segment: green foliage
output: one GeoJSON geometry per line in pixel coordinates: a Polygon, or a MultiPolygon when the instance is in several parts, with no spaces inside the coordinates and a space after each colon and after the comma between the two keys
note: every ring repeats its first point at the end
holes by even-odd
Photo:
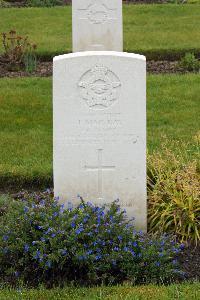
{"type": "Polygon", "coordinates": [[[28,70],[35,70],[36,66],[36,56],[35,51],[37,46],[35,44],[31,44],[28,39],[28,37],[24,37],[17,35],[16,31],[15,30],[11,30],[7,33],[2,33],[2,42],[4,51],[1,57],[0,58],[1,62],[10,70],[12,71],[19,70],[25,67],[28,70]],[[34,65],[33,63],[34,60],[34,65]]]}
{"type": "Polygon", "coordinates": [[[25,71],[29,73],[31,73],[35,71],[37,67],[37,57],[34,51],[32,51],[32,49],[27,53],[26,53],[24,57],[25,71]]]}
{"type": "Polygon", "coordinates": [[[174,241],[167,236],[150,237],[135,231],[131,222],[126,219],[125,211],[121,211],[116,201],[109,207],[98,207],[89,202],[85,203],[82,198],[79,207],[73,208],[71,203],[65,208],[57,203],[47,191],[46,199],[30,198],[25,194],[22,199],[12,202],[12,210],[9,204],[0,219],[0,278],[4,278],[4,282],[9,282],[13,284],[20,280],[29,285],[37,285],[42,283],[50,285],[60,285],[71,282],[82,284],[108,284],[126,281],[133,283],[163,282],[172,280],[183,273],[179,272],[176,258],[182,247],[177,245],[174,241]]]}
{"type": "Polygon", "coordinates": [[[33,7],[51,7],[56,6],[63,5],[63,1],[61,0],[28,0],[27,3],[28,6],[33,7]]]}
{"type": "Polygon", "coordinates": [[[199,72],[200,70],[200,61],[195,57],[194,53],[186,53],[184,57],[182,58],[180,62],[180,66],[186,71],[199,72]]]}
{"type": "Polygon", "coordinates": [[[9,8],[10,6],[11,5],[7,2],[3,0],[0,0],[0,8],[9,8]]]}
{"type": "Polygon", "coordinates": [[[149,227],[150,231],[159,233],[163,232],[174,233],[183,241],[192,241],[197,243],[200,239],[200,135],[197,135],[194,140],[196,147],[196,152],[193,152],[192,159],[187,147],[184,151],[184,145],[179,143],[170,146],[173,148],[180,149],[179,154],[175,154],[173,150],[171,150],[167,147],[164,147],[162,153],[155,153],[148,157],[148,186],[149,184],[148,201],[149,227]]]}

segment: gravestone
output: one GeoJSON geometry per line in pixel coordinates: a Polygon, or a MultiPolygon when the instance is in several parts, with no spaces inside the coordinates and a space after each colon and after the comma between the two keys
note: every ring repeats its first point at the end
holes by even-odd
{"type": "Polygon", "coordinates": [[[72,0],[73,38],[73,52],[85,51],[89,50],[90,51],[123,51],[122,14],[122,0],[72,0]]]}
{"type": "Polygon", "coordinates": [[[53,82],[54,98],[53,102],[54,126],[54,188],[55,196],[59,197],[62,202],[78,203],[77,194],[81,195],[84,199],[100,205],[112,202],[119,197],[121,207],[126,209],[128,216],[135,217],[136,228],[146,231],[146,61],[144,56],[118,52],[89,51],[63,55],[54,58],[54,75],[53,82]]]}

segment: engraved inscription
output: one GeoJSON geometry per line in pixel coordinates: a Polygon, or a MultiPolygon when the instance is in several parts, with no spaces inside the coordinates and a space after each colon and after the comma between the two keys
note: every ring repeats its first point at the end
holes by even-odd
{"type": "Polygon", "coordinates": [[[107,108],[117,101],[121,87],[121,83],[117,75],[106,67],[101,65],[96,65],[91,69],[85,72],[80,79],[78,83],[80,90],[81,97],[85,100],[86,104],[91,108],[96,110],[103,109],[107,108]]]}
{"type": "Polygon", "coordinates": [[[103,160],[102,156],[103,152],[103,149],[98,149],[98,165],[96,166],[85,166],[85,169],[88,171],[98,171],[98,200],[103,200],[103,171],[111,171],[115,170],[116,167],[114,166],[107,166],[103,165],[103,160]]]}
{"type": "Polygon", "coordinates": [[[94,119],[83,119],[85,120],[80,120],[78,121],[81,128],[85,128],[89,129],[94,128],[96,130],[109,130],[118,129],[122,127],[122,121],[117,119],[102,119],[98,120],[94,119]]]}
{"type": "MultiPolygon", "coordinates": [[[[124,134],[107,134],[109,133],[104,134],[90,135],[89,136],[88,132],[86,137],[86,132],[82,132],[82,133],[76,135],[65,137],[59,142],[61,143],[65,142],[66,145],[97,145],[114,144],[112,143],[121,144],[128,143],[134,145],[138,143],[139,141],[139,136],[137,136],[133,134],[124,134]]],[[[59,143],[58,139],[56,143],[59,143]]]]}
{"type": "Polygon", "coordinates": [[[78,9],[81,14],[81,15],[80,19],[89,21],[92,24],[102,24],[110,20],[116,20],[116,8],[109,8],[106,3],[103,3],[106,1],[100,0],[95,0],[86,7],[87,8],[78,9]]]}

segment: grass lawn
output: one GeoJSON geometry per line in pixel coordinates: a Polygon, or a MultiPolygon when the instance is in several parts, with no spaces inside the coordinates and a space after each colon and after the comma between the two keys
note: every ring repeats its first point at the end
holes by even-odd
{"type": "Polygon", "coordinates": [[[200,292],[200,283],[196,283],[190,284],[186,283],[186,284],[175,285],[165,286],[152,286],[154,285],[146,286],[131,287],[127,286],[111,287],[87,288],[71,288],[61,289],[43,290],[45,289],[37,290],[12,290],[4,289],[0,290],[0,299],[3,300],[19,300],[27,299],[34,300],[45,300],[43,299],[54,300],[52,299],[59,300],[61,299],[66,300],[83,300],[81,299],[90,300],[116,300],[120,299],[127,300],[170,300],[174,299],[189,300],[198,300],[200,292]]]}
{"type": "MultiPolygon", "coordinates": [[[[52,78],[29,78],[7,79],[0,79],[0,113],[1,117],[0,128],[0,151],[1,155],[0,168],[0,189],[12,185],[17,188],[22,184],[24,187],[30,184],[38,186],[51,184],[52,180],[52,78]]],[[[200,75],[189,74],[187,75],[152,75],[148,76],[148,87],[147,91],[148,97],[147,107],[148,117],[148,146],[150,152],[154,149],[159,149],[163,140],[165,134],[169,140],[179,140],[182,142],[190,142],[192,136],[198,132],[200,127],[200,107],[199,103],[200,85],[200,75]]]]}
{"type": "MultiPolygon", "coordinates": [[[[124,5],[124,47],[125,51],[136,52],[147,54],[149,58],[161,55],[169,56],[176,54],[179,56],[181,52],[185,52],[193,49],[197,52],[200,52],[200,5],[178,5],[124,5]]],[[[38,47],[38,54],[45,56],[52,56],[66,52],[71,51],[71,6],[66,7],[40,8],[0,9],[0,31],[5,32],[15,28],[20,35],[28,35],[33,42],[37,43],[38,47]]],[[[0,50],[2,52],[2,44],[0,50]]]]}

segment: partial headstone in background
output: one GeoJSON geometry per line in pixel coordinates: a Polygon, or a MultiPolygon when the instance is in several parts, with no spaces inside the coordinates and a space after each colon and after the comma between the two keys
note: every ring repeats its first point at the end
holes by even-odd
{"type": "Polygon", "coordinates": [[[73,20],[72,24],[73,32],[73,52],[86,51],[123,51],[123,39],[122,16],[122,0],[72,0],[72,15],[73,20]]]}
{"type": "Polygon", "coordinates": [[[53,105],[54,123],[54,188],[55,196],[59,196],[62,202],[70,201],[77,205],[77,194],[81,195],[85,200],[99,204],[110,203],[119,197],[122,208],[126,209],[129,216],[136,218],[137,229],[146,230],[147,213],[146,208],[146,61],[144,56],[117,52],[83,52],[54,57],[54,101],[53,105]]]}

